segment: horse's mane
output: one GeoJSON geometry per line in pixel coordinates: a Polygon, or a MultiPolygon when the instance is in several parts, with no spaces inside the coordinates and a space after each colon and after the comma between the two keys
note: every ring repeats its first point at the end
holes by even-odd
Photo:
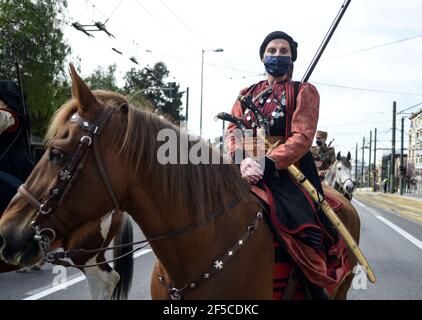
{"type": "MultiPolygon", "coordinates": [[[[136,173],[142,172],[142,178],[153,188],[160,191],[163,201],[174,200],[176,206],[189,210],[198,223],[203,223],[212,210],[216,210],[228,202],[227,194],[244,201],[256,201],[249,191],[250,187],[241,177],[238,168],[233,164],[223,164],[223,158],[219,154],[220,164],[190,164],[172,164],[162,165],[157,160],[158,149],[164,142],[157,141],[158,132],[163,129],[173,129],[177,136],[178,145],[182,136],[188,142],[188,134],[165,119],[152,112],[143,110],[128,103],[124,96],[112,92],[95,90],[94,94],[98,100],[108,107],[117,108],[124,104],[128,104],[126,122],[115,126],[115,141],[110,141],[110,147],[115,149],[125,158],[136,173]]],[[[58,109],[51,121],[46,137],[48,142],[57,134],[59,128],[69,120],[71,114],[76,112],[78,103],[75,99],[71,99],[58,109]]],[[[189,142],[189,151],[194,144],[200,143],[202,147],[209,149],[210,158],[219,151],[202,140],[189,142]]],[[[180,151],[178,146],[178,152],[180,157],[180,151]]]]}

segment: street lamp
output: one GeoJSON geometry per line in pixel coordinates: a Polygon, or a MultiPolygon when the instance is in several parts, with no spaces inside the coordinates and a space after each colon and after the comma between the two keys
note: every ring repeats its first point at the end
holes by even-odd
{"type": "Polygon", "coordinates": [[[207,52],[221,52],[225,51],[221,48],[217,48],[217,49],[210,50],[206,50],[202,49],[201,71],[201,89],[200,108],[200,137],[202,137],[202,119],[203,101],[203,76],[204,58],[204,53],[207,52]]]}

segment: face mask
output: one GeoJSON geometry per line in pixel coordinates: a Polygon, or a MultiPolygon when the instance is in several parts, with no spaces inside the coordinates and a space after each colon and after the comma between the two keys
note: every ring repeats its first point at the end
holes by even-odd
{"type": "Polygon", "coordinates": [[[322,141],[318,140],[316,140],[316,144],[320,147],[322,146],[322,141]]]}
{"type": "Polygon", "coordinates": [[[288,56],[265,56],[264,59],[264,65],[267,72],[267,73],[271,75],[271,76],[280,77],[286,74],[290,66],[292,66],[291,58],[288,56]]]}

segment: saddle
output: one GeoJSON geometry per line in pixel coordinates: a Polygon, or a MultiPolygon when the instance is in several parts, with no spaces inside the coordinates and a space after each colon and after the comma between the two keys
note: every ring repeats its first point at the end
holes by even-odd
{"type": "MultiPolygon", "coordinates": [[[[256,186],[253,185],[250,191],[269,207],[272,207],[273,204],[271,202],[272,196],[268,195],[266,190],[261,189],[256,186]]],[[[332,194],[327,194],[326,193],[325,198],[333,210],[336,212],[342,208],[343,204],[332,194]]]]}

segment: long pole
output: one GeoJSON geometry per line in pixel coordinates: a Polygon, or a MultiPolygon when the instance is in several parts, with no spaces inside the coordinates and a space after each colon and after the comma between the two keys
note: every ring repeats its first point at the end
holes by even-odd
{"type": "Polygon", "coordinates": [[[336,17],[329,29],[321,44],[311,62],[303,77],[302,82],[307,82],[315,67],[322,55],[324,51],[342,18],[349,5],[351,1],[352,0],[345,0],[336,17]]]}
{"type": "Polygon", "coordinates": [[[188,131],[188,122],[189,110],[188,112],[189,106],[189,87],[187,87],[186,92],[186,107],[185,116],[186,128],[187,133],[188,131]]]}
{"type": "Polygon", "coordinates": [[[361,187],[365,186],[364,185],[364,157],[365,141],[365,137],[363,137],[362,150],[362,155],[361,172],[361,187]]]}
{"type": "Polygon", "coordinates": [[[25,137],[25,142],[28,154],[31,154],[30,141],[29,117],[25,102],[24,96],[23,85],[21,76],[19,63],[16,60],[15,63],[17,78],[19,86],[20,94],[21,105],[25,122],[23,125],[25,132],[23,133],[25,137]]]}
{"type": "Polygon", "coordinates": [[[358,143],[356,143],[355,158],[355,184],[356,182],[357,186],[359,186],[358,181],[358,143]]]}
{"type": "Polygon", "coordinates": [[[372,165],[371,161],[372,145],[372,131],[370,131],[369,149],[369,154],[368,171],[368,183],[367,187],[370,188],[371,186],[371,175],[372,165]]]}
{"type": "Polygon", "coordinates": [[[404,154],[403,156],[404,150],[404,117],[402,117],[401,120],[401,141],[400,160],[401,171],[400,180],[400,195],[403,195],[404,187],[404,169],[405,167],[403,162],[404,160],[404,154]]]}
{"type": "Polygon", "coordinates": [[[204,49],[202,49],[201,69],[201,85],[200,102],[200,137],[202,137],[202,119],[203,101],[203,77],[204,59],[204,49]]]}
{"type": "Polygon", "coordinates": [[[377,128],[375,128],[374,135],[374,168],[373,185],[373,191],[376,191],[377,173],[376,155],[377,147],[377,128]]]}
{"type": "Polygon", "coordinates": [[[395,153],[396,133],[396,101],[394,101],[393,104],[393,110],[392,131],[392,143],[391,158],[390,171],[391,175],[390,184],[390,192],[393,193],[395,192],[395,153]]]}

